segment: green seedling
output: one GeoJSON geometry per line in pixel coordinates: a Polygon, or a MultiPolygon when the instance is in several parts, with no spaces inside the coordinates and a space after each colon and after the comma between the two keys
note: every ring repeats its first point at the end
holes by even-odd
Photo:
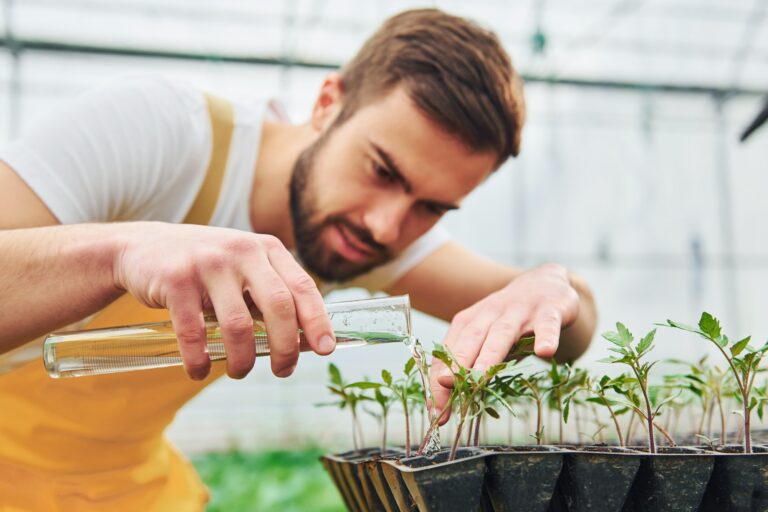
{"type": "Polygon", "coordinates": [[[708,356],[705,356],[695,363],[673,359],[668,362],[684,366],[688,369],[687,373],[670,374],[664,377],[665,383],[672,387],[683,390],[686,396],[694,397],[701,409],[694,414],[700,418],[694,434],[697,438],[700,434],[707,439],[717,439],[722,443],[726,443],[726,418],[724,404],[724,397],[739,396],[734,380],[729,371],[707,364],[708,356]],[[713,437],[712,422],[717,412],[720,420],[720,437],[713,437]]]}
{"type": "MultiPolygon", "coordinates": [[[[514,389],[516,380],[523,374],[513,374],[497,375],[489,382],[488,386],[491,391],[490,393],[483,392],[478,401],[478,409],[477,414],[474,418],[474,440],[472,444],[479,447],[480,428],[482,419],[487,416],[496,419],[500,418],[496,405],[498,404],[510,411],[510,417],[515,417],[511,403],[510,397],[514,389]]],[[[513,361],[507,364],[508,369],[516,362],[513,361]]],[[[473,425],[470,419],[470,427],[473,425]]]]}
{"type": "MultiPolygon", "coordinates": [[[[435,429],[437,429],[440,422],[454,407],[459,401],[460,391],[454,386],[447,403],[440,414],[436,414],[431,419],[418,451],[419,456],[423,453],[435,429]]],[[[513,364],[533,354],[534,350],[534,337],[524,337],[517,341],[508,354],[507,359],[510,363],[503,363],[488,369],[488,373],[502,364],[505,369],[509,364],[513,364]]],[[[433,357],[445,363],[452,373],[456,382],[456,374],[462,369],[448,349],[440,344],[436,344],[432,353],[433,357]]],[[[492,415],[495,410],[491,407],[476,407],[476,412],[492,415]]],[[[500,397],[495,397],[511,412],[509,404],[500,397]]],[[[496,390],[491,390],[492,392],[483,396],[482,400],[495,396],[496,390]]],[[[472,371],[463,368],[465,374],[472,371]]],[[[461,432],[460,428],[457,437],[461,432]]]]}
{"type": "Polygon", "coordinates": [[[701,434],[695,434],[695,437],[699,438],[710,450],[715,451],[716,447],[719,443],[720,439],[718,438],[709,438],[708,436],[701,434]]]}
{"type": "Polygon", "coordinates": [[[340,400],[329,404],[318,404],[321,405],[335,405],[342,409],[347,408],[350,410],[352,418],[352,433],[353,443],[355,450],[359,450],[364,444],[362,429],[359,423],[358,412],[358,408],[362,402],[374,400],[355,386],[343,381],[340,371],[336,365],[330,362],[328,367],[330,383],[327,387],[340,400]]]}
{"type": "MultiPolygon", "coordinates": [[[[622,403],[633,410],[646,421],[648,432],[648,448],[650,453],[656,453],[655,428],[668,435],[654,420],[659,413],[662,406],[677,397],[671,396],[656,403],[652,402],[652,398],[649,393],[648,379],[650,371],[657,362],[646,362],[642,360],[652,350],[656,329],[648,333],[633,346],[635,336],[621,323],[616,323],[617,331],[605,333],[601,336],[614,345],[608,349],[616,354],[600,361],[616,364],[623,364],[629,366],[635,377],[635,381],[642,396],[642,404],[638,403],[635,395],[630,387],[621,388],[621,393],[627,400],[622,403]]],[[[631,384],[631,380],[627,379],[627,384],[631,384]]]]}
{"type": "Polygon", "coordinates": [[[569,364],[559,365],[552,360],[548,378],[546,393],[548,406],[558,414],[558,442],[562,445],[564,441],[563,433],[564,415],[564,399],[573,391],[582,387],[586,381],[587,375],[583,369],[578,369],[574,370],[569,364]]]}
{"type": "Polygon", "coordinates": [[[732,343],[728,337],[722,331],[720,321],[705,311],[701,316],[697,327],[692,326],[670,320],[667,320],[666,326],[693,333],[712,343],[726,360],[737,387],[737,397],[743,407],[740,413],[743,418],[744,433],[743,446],[745,453],[752,453],[751,432],[750,424],[752,410],[757,409],[758,415],[762,418],[765,397],[753,392],[755,379],[759,371],[760,364],[768,348],[768,342],[757,349],[750,347],[751,335],[732,343]]]}
{"type": "Polygon", "coordinates": [[[664,436],[670,446],[676,446],[675,441],[667,431],[656,420],[664,406],[677,399],[678,394],[666,395],[660,392],[664,386],[647,386],[647,393],[643,394],[638,380],[630,374],[625,374],[619,377],[624,381],[621,385],[614,388],[620,398],[616,400],[623,408],[616,411],[617,415],[627,411],[632,412],[625,437],[625,445],[629,444],[632,438],[633,421],[636,417],[641,423],[645,422],[646,432],[649,426],[648,403],[650,404],[653,428],[664,436]]]}
{"type": "Polygon", "coordinates": [[[393,383],[391,374],[386,370],[382,370],[381,374],[383,383],[374,382],[369,380],[361,381],[349,384],[347,388],[357,388],[363,390],[372,390],[374,394],[371,401],[379,405],[380,412],[365,410],[379,421],[381,436],[381,453],[385,452],[387,439],[389,413],[392,405],[397,399],[396,395],[390,391],[384,392],[391,389],[393,383]]]}
{"type": "MultiPolygon", "coordinates": [[[[690,363],[673,359],[671,362],[686,366],[690,372],[683,375],[671,376],[670,379],[676,380],[679,386],[687,389],[695,394],[700,395],[702,411],[700,422],[704,421],[705,417],[707,425],[706,434],[706,439],[718,439],[722,445],[727,442],[726,417],[724,403],[724,398],[739,395],[733,376],[729,370],[707,364],[708,356],[705,356],[695,363],[690,363]],[[720,420],[720,438],[712,437],[712,423],[716,409],[720,420]]],[[[696,434],[703,434],[703,425],[699,423],[696,434]]]]}
{"type": "Polygon", "coordinates": [[[649,393],[654,403],[674,395],[666,405],[666,421],[663,428],[669,433],[676,432],[679,421],[684,412],[693,408],[698,408],[696,414],[700,417],[696,432],[701,434],[704,424],[708,402],[706,397],[698,394],[700,390],[687,379],[680,380],[680,375],[664,375],[662,384],[658,386],[651,386],[649,393]]]}
{"type": "MultiPolygon", "coordinates": [[[[609,413],[616,432],[619,444],[623,447],[625,444],[620,423],[617,417],[630,409],[619,402],[614,396],[617,395],[625,395],[625,389],[627,386],[627,376],[623,374],[617,377],[612,377],[605,375],[596,381],[587,376],[579,387],[571,391],[563,400],[563,417],[566,424],[570,414],[571,404],[575,402],[577,394],[586,393],[589,395],[585,400],[593,404],[597,404],[606,408],[609,413]]],[[[598,426],[602,428],[598,421],[598,426]]]]}
{"type": "Polygon", "coordinates": [[[411,443],[410,418],[413,416],[411,406],[425,406],[425,392],[419,378],[415,360],[412,358],[404,365],[404,375],[398,380],[393,388],[393,391],[399,399],[405,415],[405,451],[408,458],[411,454],[411,443]]]}
{"type": "Polygon", "coordinates": [[[382,382],[374,382],[364,381],[351,384],[348,386],[363,389],[374,389],[374,400],[379,404],[381,411],[380,415],[374,415],[382,419],[382,451],[385,450],[387,435],[387,421],[391,405],[396,401],[399,402],[404,412],[405,420],[405,456],[409,458],[411,454],[410,435],[410,403],[414,402],[423,401],[424,394],[421,386],[416,378],[415,363],[414,359],[409,359],[406,363],[403,370],[404,376],[395,381],[389,371],[383,369],[381,373],[382,382]]]}
{"type": "Polygon", "coordinates": [[[541,445],[543,441],[544,431],[545,427],[543,423],[543,405],[546,399],[546,388],[547,374],[543,371],[526,376],[522,376],[515,381],[515,394],[518,396],[524,396],[528,397],[534,401],[536,405],[536,428],[535,433],[531,435],[536,441],[536,445],[541,445]]]}
{"type": "Polygon", "coordinates": [[[443,362],[453,375],[453,387],[448,404],[444,410],[455,406],[458,414],[458,424],[456,433],[449,456],[449,460],[454,460],[464,426],[470,420],[482,414],[487,414],[498,417],[498,413],[486,403],[486,397],[492,396],[499,399],[498,403],[502,404],[512,412],[508,405],[498,393],[491,383],[500,373],[507,368],[508,363],[502,363],[491,366],[484,372],[465,368],[458,363],[447,347],[436,343],[432,353],[433,357],[443,362]]]}
{"type": "Polygon", "coordinates": [[[734,378],[729,370],[715,366],[707,366],[705,369],[705,382],[713,401],[709,408],[707,423],[707,436],[712,438],[712,421],[714,405],[717,405],[718,415],[720,419],[720,441],[722,445],[727,443],[726,417],[724,403],[724,398],[738,393],[736,383],[734,378]]]}

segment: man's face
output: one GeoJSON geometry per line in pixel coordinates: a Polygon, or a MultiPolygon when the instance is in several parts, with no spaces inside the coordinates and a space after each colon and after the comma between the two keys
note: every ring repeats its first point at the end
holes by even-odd
{"type": "Polygon", "coordinates": [[[466,195],[492,171],[498,157],[492,152],[474,152],[420,112],[401,87],[396,87],[391,93],[362,107],[344,122],[326,127],[312,145],[302,152],[295,165],[291,182],[291,210],[296,248],[304,265],[324,281],[348,280],[390,260],[434,225],[446,211],[457,208],[466,195]]]}

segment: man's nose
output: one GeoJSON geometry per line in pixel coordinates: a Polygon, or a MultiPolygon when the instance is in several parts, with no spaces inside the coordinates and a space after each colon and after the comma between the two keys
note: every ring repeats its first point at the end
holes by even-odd
{"type": "Polygon", "coordinates": [[[400,236],[402,226],[411,207],[411,201],[407,198],[399,198],[385,197],[371,204],[368,209],[365,216],[365,222],[366,226],[376,242],[383,245],[387,246],[396,242],[400,236]]]}

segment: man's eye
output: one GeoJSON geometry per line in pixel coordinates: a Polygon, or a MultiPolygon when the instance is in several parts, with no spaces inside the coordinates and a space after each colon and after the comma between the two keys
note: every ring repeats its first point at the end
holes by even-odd
{"type": "Polygon", "coordinates": [[[431,215],[437,216],[441,216],[445,213],[445,209],[439,206],[426,203],[425,205],[424,203],[424,209],[431,215]]]}
{"type": "Polygon", "coordinates": [[[394,181],[394,177],[392,173],[386,168],[373,160],[372,164],[374,173],[381,180],[386,182],[390,182],[394,181]]]}

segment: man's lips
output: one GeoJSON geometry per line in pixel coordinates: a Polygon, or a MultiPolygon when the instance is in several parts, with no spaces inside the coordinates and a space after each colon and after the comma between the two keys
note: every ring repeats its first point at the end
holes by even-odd
{"type": "Polygon", "coordinates": [[[350,260],[356,261],[360,261],[368,259],[377,255],[377,253],[364,243],[359,240],[356,236],[340,224],[336,224],[335,226],[340,243],[338,244],[341,253],[350,260]]]}

